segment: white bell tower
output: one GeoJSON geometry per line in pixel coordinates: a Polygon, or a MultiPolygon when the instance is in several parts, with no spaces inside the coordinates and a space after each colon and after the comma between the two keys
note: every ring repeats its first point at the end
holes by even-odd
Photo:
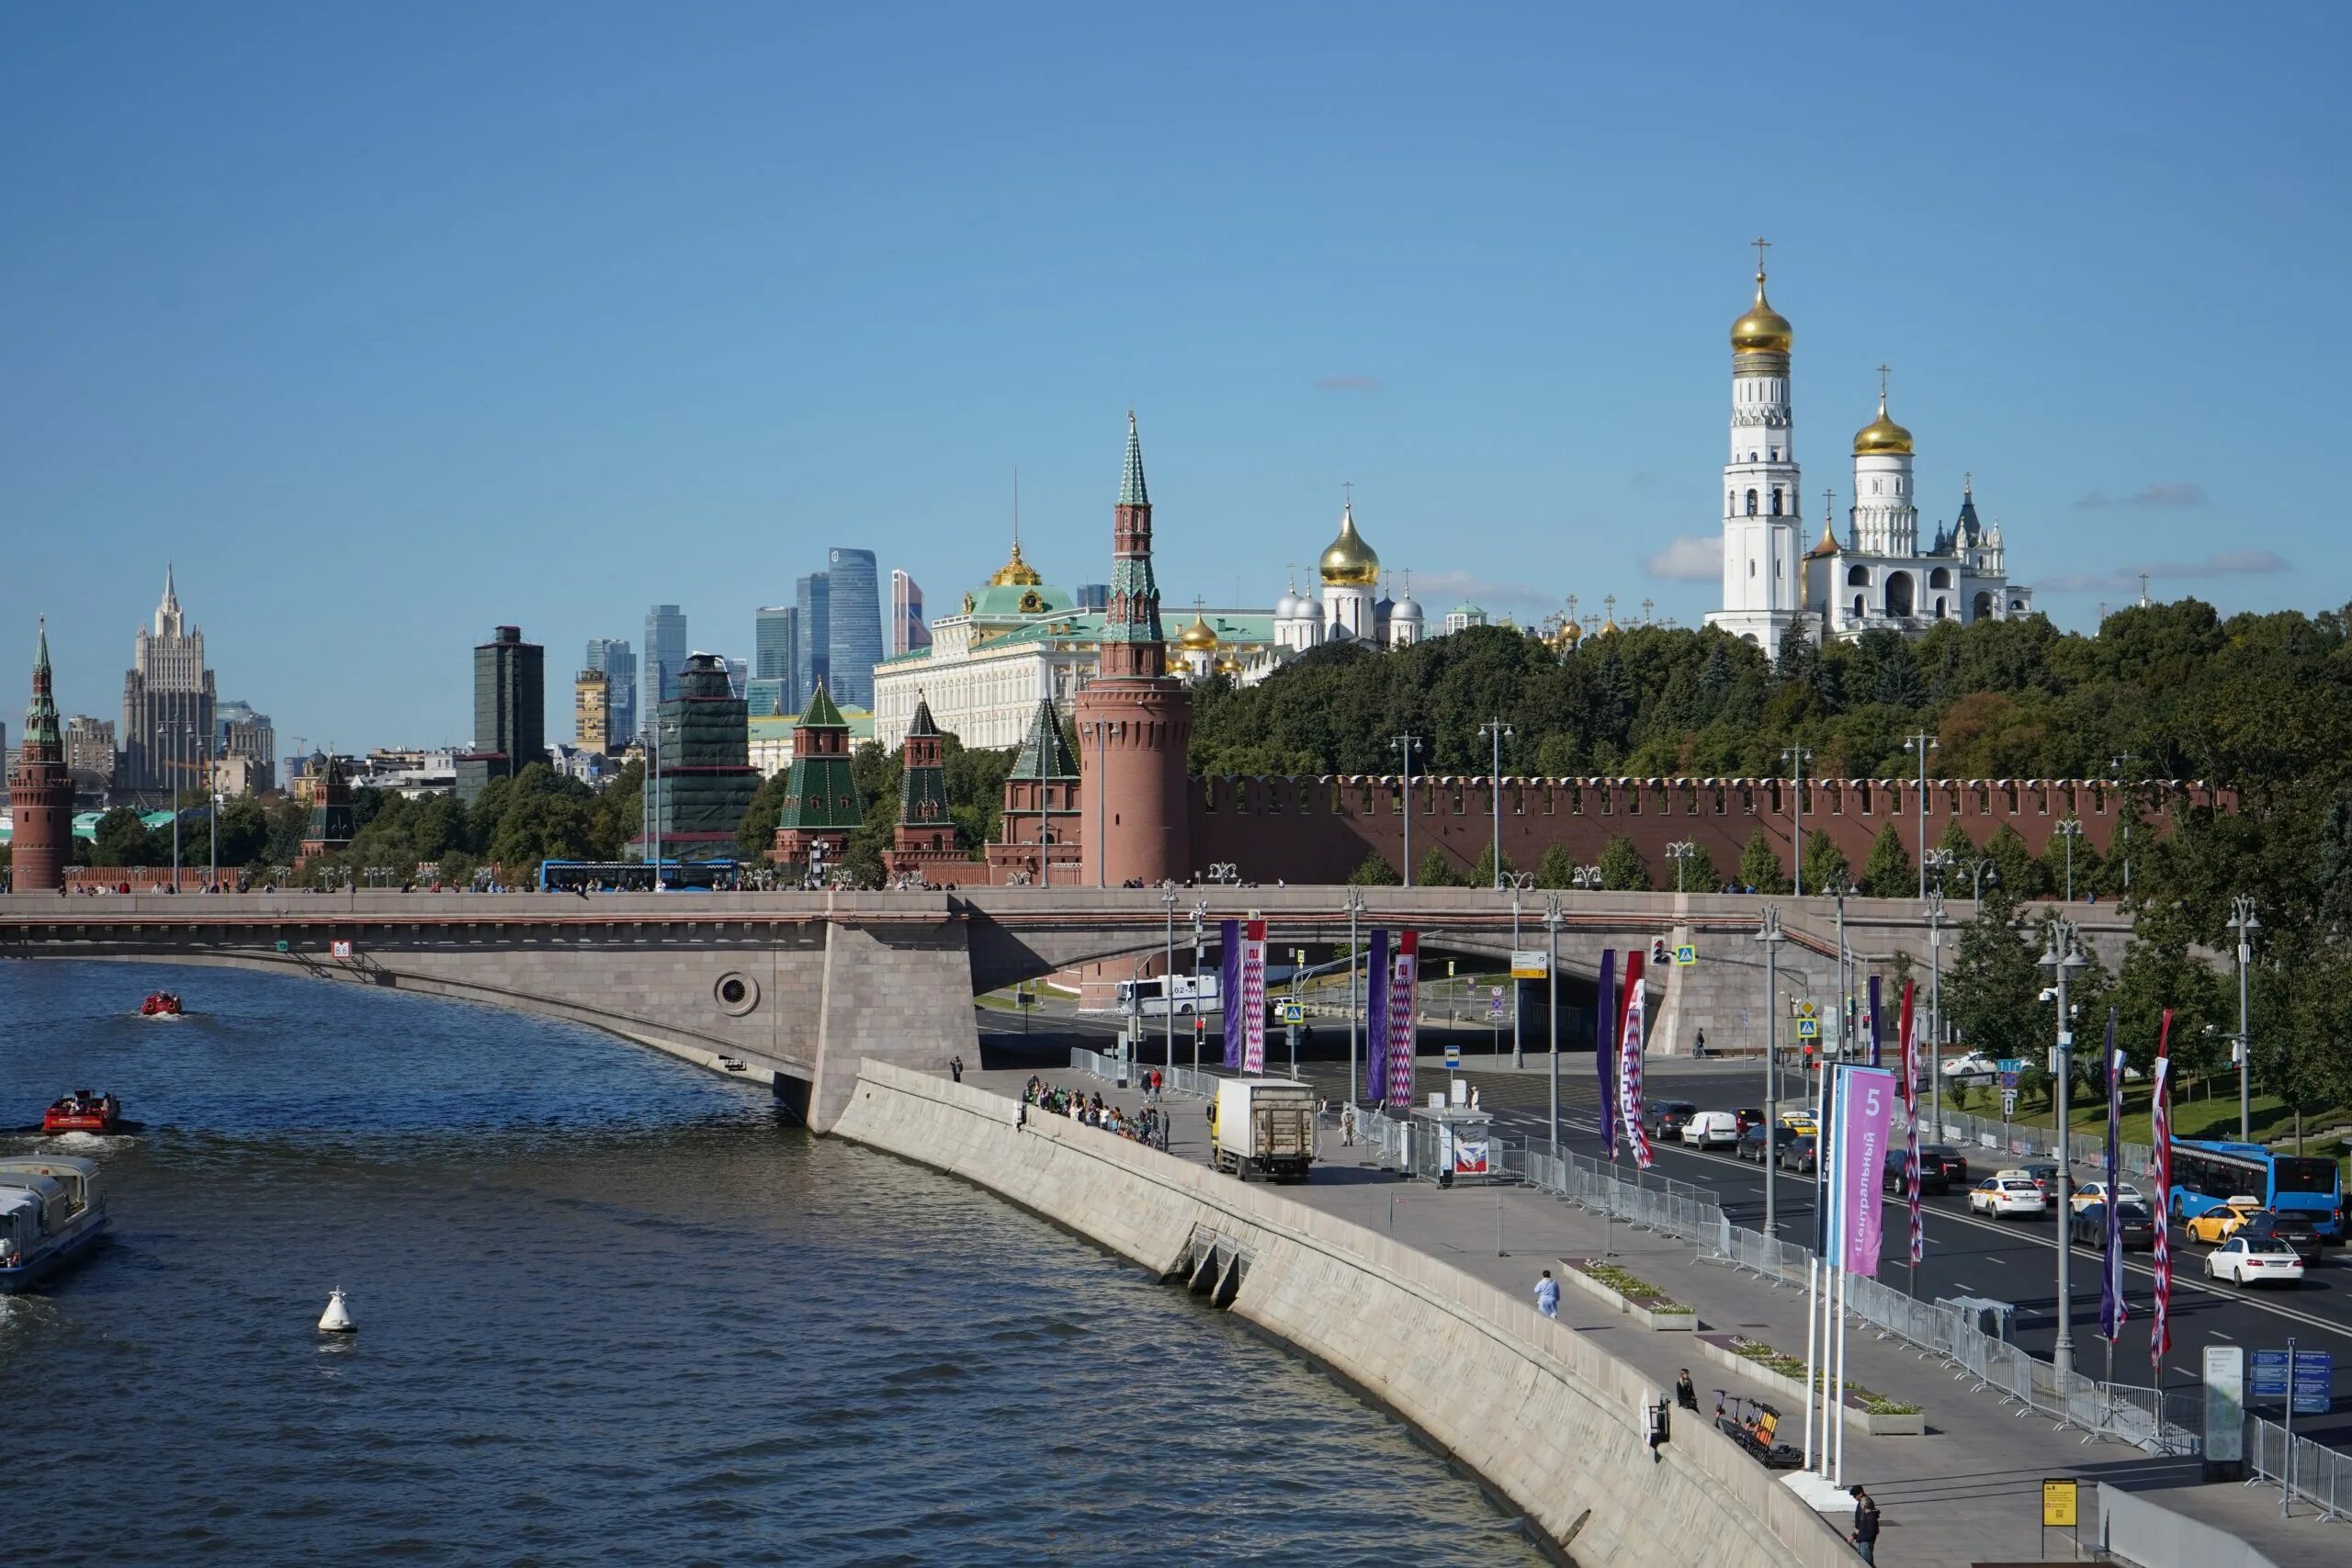
{"type": "Polygon", "coordinates": [[[1770,305],[1765,293],[1764,240],[1758,239],[1755,301],[1730,331],[1734,355],[1729,459],[1724,470],[1724,606],[1705,620],[1774,654],[1788,626],[1800,616],[1802,539],[1799,496],[1800,474],[1794,453],[1790,370],[1793,338],[1792,325],[1770,305]]]}

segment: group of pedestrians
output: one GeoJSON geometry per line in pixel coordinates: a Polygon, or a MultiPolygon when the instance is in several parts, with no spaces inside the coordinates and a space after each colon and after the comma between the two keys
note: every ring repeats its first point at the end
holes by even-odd
{"type": "Polygon", "coordinates": [[[1105,1101],[1098,1090],[1090,1097],[1083,1089],[1069,1090],[1047,1083],[1033,1074],[1023,1088],[1023,1108],[1035,1107],[1043,1113],[1066,1116],[1077,1122],[1164,1151],[1168,1145],[1168,1124],[1166,1115],[1154,1106],[1134,1114],[1105,1101]]]}

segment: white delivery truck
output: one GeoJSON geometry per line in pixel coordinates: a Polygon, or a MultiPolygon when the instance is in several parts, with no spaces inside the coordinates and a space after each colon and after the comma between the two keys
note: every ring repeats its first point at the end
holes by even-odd
{"type": "Polygon", "coordinates": [[[1314,1093],[1307,1084],[1291,1079],[1231,1078],[1219,1081],[1216,1100],[1209,1109],[1212,1162],[1216,1170],[1231,1172],[1245,1181],[1262,1177],[1278,1181],[1306,1181],[1316,1153],[1314,1093]]]}

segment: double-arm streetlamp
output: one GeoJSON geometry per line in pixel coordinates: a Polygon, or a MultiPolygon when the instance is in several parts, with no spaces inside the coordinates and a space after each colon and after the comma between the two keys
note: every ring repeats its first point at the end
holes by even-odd
{"type": "Polygon", "coordinates": [[[1510,873],[1508,879],[1511,897],[1512,925],[1510,979],[1512,1001],[1513,1047],[1513,1069],[1524,1069],[1521,1023],[1521,989],[1517,973],[1517,956],[1520,945],[1522,894],[1532,884],[1532,874],[1526,873],[1510,873]]]}
{"type": "Polygon", "coordinates": [[[1982,888],[1987,882],[1997,886],[2001,880],[1996,862],[1989,856],[1975,858],[1968,868],[1972,880],[1972,902],[1981,901],[1982,888]]]}
{"type": "Polygon", "coordinates": [[[1666,848],[1666,854],[1676,865],[1676,891],[1679,895],[1685,891],[1685,874],[1688,863],[1698,854],[1698,847],[1694,841],[1685,840],[1669,843],[1666,848]]]}
{"type": "Polygon", "coordinates": [[[1778,1172],[1779,1082],[1777,1055],[1777,1022],[1779,1005],[1777,987],[1777,947],[1785,941],[1776,907],[1767,903],[1760,911],[1759,931],[1754,940],[1764,945],[1766,961],[1767,1076],[1765,1136],[1763,1154],[1765,1205],[1764,1225],[1766,1236],[1777,1237],[1776,1191],[1778,1172]]]}
{"type": "Polygon", "coordinates": [[[1408,732],[1392,739],[1392,749],[1401,758],[1403,775],[1403,849],[1402,885],[1409,889],[1413,883],[1413,863],[1410,851],[1411,821],[1414,807],[1412,789],[1414,760],[1423,748],[1422,738],[1408,732]]]}
{"type": "Polygon", "coordinates": [[[1804,769],[1813,758],[1812,750],[1792,746],[1784,750],[1781,755],[1790,771],[1792,781],[1793,814],[1792,857],[1792,886],[1795,897],[1804,897],[1802,862],[1804,848],[1802,825],[1803,818],[1804,769]]]}
{"type": "Polygon", "coordinates": [[[1514,739],[1514,730],[1498,717],[1482,724],[1478,731],[1480,738],[1489,739],[1492,747],[1491,797],[1493,829],[1492,852],[1495,875],[1494,886],[1498,892],[1504,886],[1503,860],[1500,845],[1500,749],[1503,742],[1514,739]]]}
{"type": "Polygon", "coordinates": [[[2232,917],[2225,924],[2235,935],[2239,1000],[2239,1028],[2233,1046],[2239,1075],[2240,1141],[2250,1142],[2250,1030],[2248,998],[2248,975],[2253,933],[2260,929],[2251,897],[2233,897],[2232,917]]]}
{"type": "Polygon", "coordinates": [[[2064,842],[2064,902],[2072,903],[2072,859],[2075,844],[2084,834],[2084,825],[2079,818],[2069,817],[2054,825],[2053,831],[2064,842]]]}
{"type": "MultiPolygon", "coordinates": [[[[1551,1155],[1555,1163],[1560,1156],[1559,1121],[1559,1079],[1560,1065],[1558,1044],[1557,954],[1559,929],[1565,919],[1564,901],[1558,892],[1547,892],[1544,918],[1548,938],[1546,996],[1549,1017],[1550,1118],[1551,1155]]],[[[1609,1113],[1609,1107],[1599,1108],[1604,1119],[1609,1113]]]]}
{"type": "Polygon", "coordinates": [[[1919,896],[1923,901],[1928,897],[1928,846],[1927,818],[1927,761],[1928,753],[1940,749],[1938,739],[1923,728],[1905,740],[1905,750],[1916,752],[1918,761],[1917,780],[1917,814],[1920,851],[1919,896]]]}
{"type": "MultiPolygon", "coordinates": [[[[2071,1160],[2069,1156],[2069,1095],[2072,1064],[2072,1037],[2069,996],[2070,982],[2088,963],[2078,948],[2075,923],[2062,917],[2051,921],[2045,951],[2036,962],[2052,976],[2057,1021],[2052,1067],[2057,1156],[2055,1211],[2063,1226],[2071,1218],[2071,1160]]],[[[2073,1245],[2062,1235],[2057,1247],[2056,1285],[2057,1332],[2053,1347],[2052,1366],[2062,1382],[2073,1368],[2070,1261],[2073,1245]]]]}
{"type": "Polygon", "coordinates": [[[1601,888],[1603,881],[1602,870],[1595,863],[1573,868],[1570,876],[1571,886],[1579,890],[1598,890],[1601,888]]]}
{"type": "Polygon", "coordinates": [[[1349,919],[1349,1084],[1347,1098],[1350,1104],[1355,1103],[1359,1089],[1359,972],[1362,966],[1358,932],[1360,920],[1365,910],[1365,902],[1360,887],[1349,886],[1343,899],[1343,909],[1349,919]]]}
{"type": "Polygon", "coordinates": [[[1946,919],[1945,897],[1939,886],[1928,894],[1925,919],[1930,931],[1931,970],[1928,1028],[1928,1054],[1933,1142],[1942,1142],[1939,1089],[1941,1072],[1941,1023],[1939,1001],[1940,957],[1940,930],[1946,919]]]}
{"type": "MultiPolygon", "coordinates": [[[[1197,1075],[1200,1070],[1200,1056],[1205,1023],[1200,1001],[1205,920],[1209,908],[1207,899],[1202,898],[1196,901],[1191,914],[1193,928],[1193,974],[1194,1002],[1193,1035],[1193,1070],[1197,1075]]],[[[1229,1016],[1224,1011],[1228,999],[1220,996],[1220,1020],[1229,1016]]]]}

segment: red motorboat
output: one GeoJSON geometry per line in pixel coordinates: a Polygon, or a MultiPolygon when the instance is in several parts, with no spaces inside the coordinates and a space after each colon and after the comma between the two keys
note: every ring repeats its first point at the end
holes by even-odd
{"type": "Polygon", "coordinates": [[[142,1017],[177,1017],[182,1015],[183,1008],[180,998],[174,993],[157,992],[149,995],[144,1000],[140,1010],[142,1017]]]}
{"type": "Polygon", "coordinates": [[[44,1134],[79,1132],[110,1134],[118,1130],[120,1119],[120,1106],[112,1093],[97,1094],[86,1089],[77,1089],[63,1096],[48,1109],[43,1118],[44,1134]]]}

